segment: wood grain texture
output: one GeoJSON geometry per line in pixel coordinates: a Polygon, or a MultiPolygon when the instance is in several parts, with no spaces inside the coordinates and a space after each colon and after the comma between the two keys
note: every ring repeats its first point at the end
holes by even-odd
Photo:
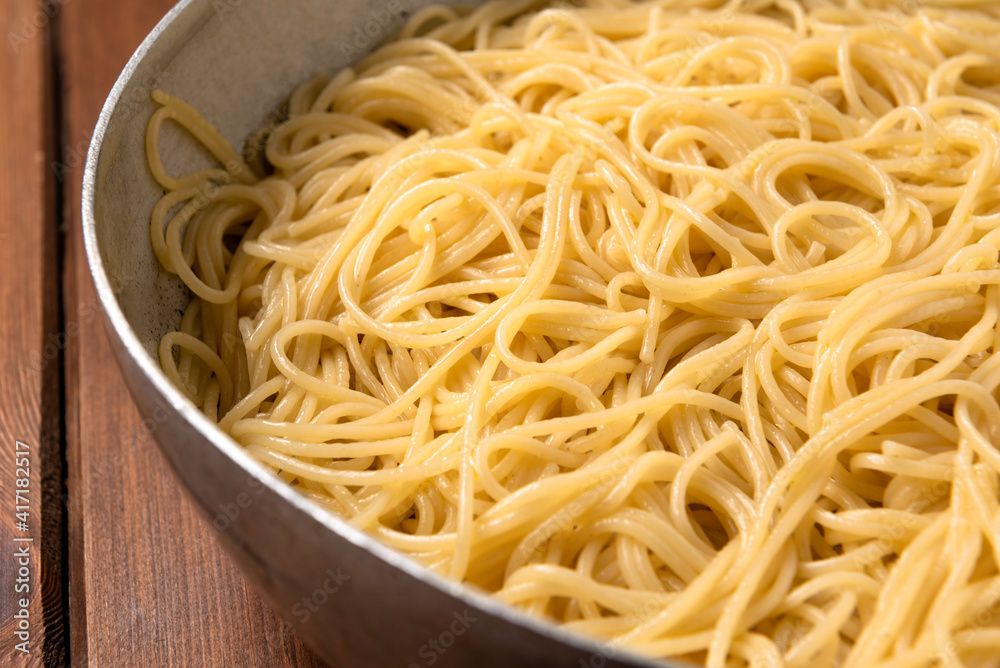
{"type": "Polygon", "coordinates": [[[0,581],[5,589],[0,599],[0,664],[7,666],[63,666],[66,656],[62,598],[62,460],[60,444],[59,366],[61,362],[61,344],[58,335],[58,231],[54,179],[49,165],[53,150],[52,101],[48,41],[52,17],[40,11],[36,0],[0,0],[0,92],[5,116],[0,124],[0,263],[0,395],[0,477],[3,489],[0,526],[5,555],[0,560],[0,581]],[[22,598],[26,603],[27,619],[23,619],[22,598]],[[15,631],[27,632],[27,636],[16,637],[15,631]]]}
{"type": "Polygon", "coordinates": [[[96,299],[83,254],[79,212],[83,154],[103,101],[124,64],[145,35],[171,6],[171,1],[74,0],[63,7],[58,29],[64,102],[65,185],[68,225],[65,285],[65,323],[76,325],[67,345],[66,379],[71,643],[73,666],[323,666],[251,591],[216,542],[209,526],[196,514],[140,421],[114,362],[96,310],[96,299]]]}

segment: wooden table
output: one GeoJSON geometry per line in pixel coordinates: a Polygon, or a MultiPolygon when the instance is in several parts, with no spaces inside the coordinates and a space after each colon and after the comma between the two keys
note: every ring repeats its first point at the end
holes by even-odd
{"type": "Polygon", "coordinates": [[[324,666],[253,593],[216,543],[207,524],[196,513],[142,425],[109,350],[85,259],[80,230],[81,180],[88,142],[104,99],[131,53],[172,4],[172,0],[48,0],[0,0],[0,96],[4,115],[0,124],[0,344],[0,478],[3,482],[0,620],[0,665],[149,666],[324,666]],[[27,655],[19,650],[18,624],[27,625],[27,655]],[[28,590],[16,595],[11,584],[20,579],[28,590]]]}

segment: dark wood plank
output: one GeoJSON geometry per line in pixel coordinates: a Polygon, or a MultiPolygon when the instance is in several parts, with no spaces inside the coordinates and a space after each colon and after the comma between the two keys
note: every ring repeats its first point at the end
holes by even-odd
{"type": "Polygon", "coordinates": [[[0,598],[0,664],[7,666],[64,665],[66,656],[62,598],[62,462],[60,439],[59,373],[61,346],[58,336],[58,233],[54,181],[48,164],[52,156],[51,79],[47,38],[52,18],[40,10],[36,0],[0,0],[0,95],[5,108],[0,130],[0,309],[0,406],[0,477],[4,491],[0,519],[4,553],[0,563],[0,578],[6,592],[0,598]]]}
{"type": "Polygon", "coordinates": [[[71,627],[73,666],[317,666],[322,665],[249,589],[215,541],[210,528],[195,513],[139,419],[111,355],[96,309],[96,300],[83,255],[79,208],[83,155],[104,98],[133,50],[172,3],[168,0],[141,2],[97,0],[67,3],[60,14],[59,34],[64,96],[65,190],[68,223],[65,322],[75,324],[76,335],[68,342],[66,374],[71,627]]]}

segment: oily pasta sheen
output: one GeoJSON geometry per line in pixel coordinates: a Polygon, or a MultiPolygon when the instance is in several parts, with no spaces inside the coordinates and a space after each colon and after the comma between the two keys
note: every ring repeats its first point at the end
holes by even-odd
{"type": "Polygon", "coordinates": [[[165,373],[223,429],[297,490],[435,571],[469,583],[520,609],[634,652],[712,666],[983,667],[1000,665],[1000,263],[1000,8],[986,1],[767,0],[739,2],[586,0],[577,6],[497,1],[476,9],[430,8],[413,15],[401,33],[354,68],[302,84],[288,101],[286,118],[249,138],[242,156],[185,102],[159,91],[147,135],[149,166],[166,193],[151,215],[151,240],[160,263],[189,287],[194,299],[158,351],[165,373]],[[218,165],[175,177],[160,162],[159,134],[165,120],[180,125],[213,155],[218,165]]]}

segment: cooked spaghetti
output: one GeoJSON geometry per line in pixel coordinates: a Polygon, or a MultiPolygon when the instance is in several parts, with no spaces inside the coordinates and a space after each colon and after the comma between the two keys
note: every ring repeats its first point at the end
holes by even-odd
{"type": "Polygon", "coordinates": [[[187,104],[160,91],[147,134],[148,165],[166,193],[151,215],[155,255],[194,293],[177,331],[164,336],[159,353],[165,373],[228,434],[302,493],[442,574],[470,583],[529,613],[642,654],[722,666],[1000,666],[1000,263],[1000,8],[986,1],[776,0],[737,2],[588,0],[580,5],[547,7],[528,2],[494,2],[474,10],[434,7],[415,14],[400,34],[354,68],[306,83],[287,102],[287,120],[250,138],[244,154],[264,146],[263,159],[245,159],[187,104]],[[161,164],[158,135],[165,120],[181,124],[220,165],[175,178],[161,164]]]}

